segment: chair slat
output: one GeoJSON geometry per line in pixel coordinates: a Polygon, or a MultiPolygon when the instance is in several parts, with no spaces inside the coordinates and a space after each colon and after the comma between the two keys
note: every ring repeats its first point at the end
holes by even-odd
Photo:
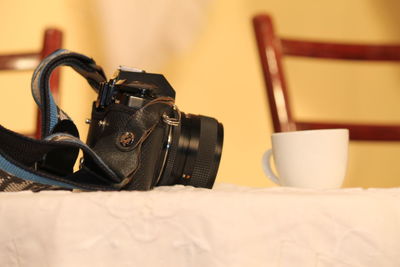
{"type": "Polygon", "coordinates": [[[25,53],[27,54],[1,55],[0,56],[0,70],[31,70],[33,69],[39,64],[40,60],[40,55],[37,53],[25,53]]]}
{"type": "Polygon", "coordinates": [[[377,45],[355,44],[331,43],[316,42],[299,40],[281,39],[282,50],[284,55],[307,57],[351,60],[387,61],[400,61],[400,45],[377,45]]]}
{"type": "Polygon", "coordinates": [[[391,124],[362,124],[340,123],[314,122],[296,121],[296,130],[307,130],[330,129],[349,129],[350,137],[351,140],[364,141],[400,141],[400,125],[391,124]]]}

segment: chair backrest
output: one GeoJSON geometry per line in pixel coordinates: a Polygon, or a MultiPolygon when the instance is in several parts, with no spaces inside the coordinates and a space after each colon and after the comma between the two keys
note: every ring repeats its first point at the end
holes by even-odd
{"type": "MultiPolygon", "coordinates": [[[[0,54],[0,70],[13,70],[17,71],[30,70],[34,70],[41,60],[54,51],[62,47],[62,33],[59,29],[50,28],[45,30],[41,49],[36,51],[32,51],[20,53],[4,54],[0,54]]],[[[57,69],[52,75],[50,79],[50,87],[53,93],[53,95],[56,99],[58,97],[59,87],[59,72],[57,69]]],[[[34,133],[25,133],[25,135],[32,136],[39,138],[40,136],[40,131],[41,127],[40,122],[40,114],[38,109],[36,120],[36,127],[34,133]]]]}
{"type": "Polygon", "coordinates": [[[259,55],[262,67],[270,111],[275,132],[303,130],[339,128],[347,128],[350,132],[350,140],[357,140],[394,141],[400,141],[400,125],[334,123],[299,121],[294,118],[290,106],[290,102],[286,84],[282,61],[283,56],[307,57],[346,60],[381,61],[400,61],[400,45],[376,45],[332,43],[298,40],[282,38],[278,37],[275,32],[272,18],[266,14],[261,14],[253,17],[253,24],[258,47],[259,55]]]}

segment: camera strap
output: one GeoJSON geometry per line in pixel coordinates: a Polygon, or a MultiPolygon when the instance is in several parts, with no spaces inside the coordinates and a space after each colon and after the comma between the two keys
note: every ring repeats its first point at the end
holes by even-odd
{"type": "Polygon", "coordinates": [[[51,93],[49,82],[51,73],[59,66],[69,66],[85,78],[94,90],[98,92],[101,83],[106,81],[106,77],[102,69],[92,59],[80,54],[61,49],[51,54],[41,62],[34,72],[31,85],[33,97],[41,112],[41,139],[39,140],[27,137],[7,129],[0,125],[0,191],[14,191],[29,190],[38,191],[48,189],[110,190],[118,190],[122,188],[124,183],[93,150],[80,140],[77,128],[68,115],[57,106],[51,93]],[[86,163],[75,173],[73,169],[80,150],[81,150],[86,163]]]}

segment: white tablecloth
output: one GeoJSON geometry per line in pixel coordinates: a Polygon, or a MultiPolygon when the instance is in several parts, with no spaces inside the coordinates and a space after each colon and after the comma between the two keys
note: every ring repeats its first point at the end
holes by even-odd
{"type": "Polygon", "coordinates": [[[372,189],[313,190],[282,188],[257,189],[223,185],[219,185],[214,190],[198,189],[180,186],[159,188],[149,192],[96,192],[92,193],[50,192],[33,193],[29,192],[15,193],[0,193],[0,266],[58,266],[105,266],[109,267],[134,266],[275,266],[306,267],[349,266],[400,267],[400,189],[372,189]]]}

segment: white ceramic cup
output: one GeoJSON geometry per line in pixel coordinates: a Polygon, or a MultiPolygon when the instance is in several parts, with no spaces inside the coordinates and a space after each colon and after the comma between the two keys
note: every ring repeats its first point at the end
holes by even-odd
{"type": "Polygon", "coordinates": [[[275,133],[271,136],[272,144],[272,149],[267,150],[264,154],[262,160],[263,169],[267,177],[277,184],[284,186],[325,189],[334,188],[340,188],[345,177],[347,167],[349,134],[348,129],[325,129],[321,130],[311,130],[275,133]],[[271,167],[271,157],[273,157],[276,169],[279,175],[275,174],[271,167]]]}

